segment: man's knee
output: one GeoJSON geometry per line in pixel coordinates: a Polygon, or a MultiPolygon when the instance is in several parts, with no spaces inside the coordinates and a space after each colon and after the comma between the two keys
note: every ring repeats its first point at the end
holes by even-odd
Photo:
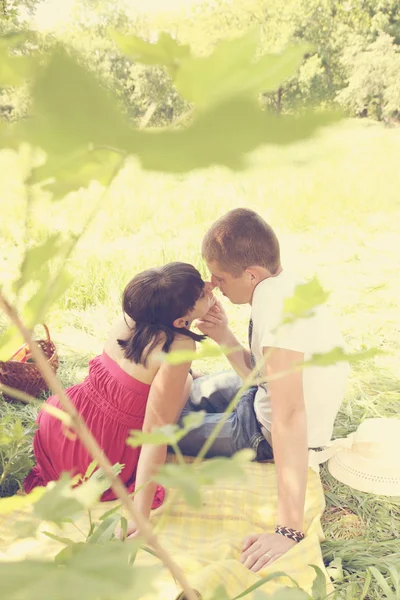
{"type": "Polygon", "coordinates": [[[224,412],[226,407],[240,389],[242,382],[241,378],[233,371],[224,371],[196,379],[193,383],[190,395],[191,402],[201,408],[203,404],[205,410],[211,410],[211,412],[224,412]]]}

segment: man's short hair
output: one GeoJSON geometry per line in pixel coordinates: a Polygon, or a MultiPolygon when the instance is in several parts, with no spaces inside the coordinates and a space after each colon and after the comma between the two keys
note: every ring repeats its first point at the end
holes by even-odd
{"type": "Polygon", "coordinates": [[[278,240],[272,228],[254,211],[243,208],[238,208],[230,211],[218,219],[207,232],[202,242],[202,255],[209,262],[217,262],[223,270],[236,277],[240,276],[247,267],[254,266],[260,266],[268,269],[271,274],[275,274],[280,266],[280,249],[278,240]]]}

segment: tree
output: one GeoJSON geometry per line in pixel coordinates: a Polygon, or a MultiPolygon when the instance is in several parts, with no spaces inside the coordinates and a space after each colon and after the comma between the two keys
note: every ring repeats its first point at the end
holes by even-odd
{"type": "Polygon", "coordinates": [[[380,119],[389,120],[400,116],[400,48],[394,44],[394,39],[385,33],[380,33],[379,37],[373,42],[364,48],[360,39],[358,44],[347,49],[343,56],[343,62],[349,73],[348,85],[338,93],[337,100],[352,112],[360,116],[370,116],[380,119]]]}

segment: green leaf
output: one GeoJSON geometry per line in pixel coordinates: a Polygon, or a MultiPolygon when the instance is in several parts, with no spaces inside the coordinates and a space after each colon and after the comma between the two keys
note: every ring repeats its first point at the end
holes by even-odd
{"type": "Polygon", "coordinates": [[[77,498],[73,496],[73,491],[71,487],[71,480],[69,476],[64,474],[57,483],[52,482],[47,486],[46,491],[34,505],[34,515],[40,519],[47,521],[52,521],[56,523],[61,523],[67,518],[73,517],[78,514],[83,510],[84,506],[77,498]]]}
{"type": "Polygon", "coordinates": [[[84,478],[84,479],[88,479],[91,477],[98,466],[98,464],[96,460],[93,460],[89,465],[85,473],[84,478]]]}
{"type": "Polygon", "coordinates": [[[21,84],[25,82],[27,78],[33,75],[36,65],[36,61],[30,57],[17,55],[9,52],[15,48],[15,46],[26,40],[26,34],[10,34],[0,38],[0,87],[13,86],[21,84]]]}
{"type": "Polygon", "coordinates": [[[237,453],[230,458],[215,458],[201,462],[200,464],[176,464],[170,463],[162,466],[154,477],[154,480],[163,485],[174,487],[179,489],[186,502],[191,506],[195,508],[200,508],[202,504],[201,485],[210,485],[222,479],[246,479],[245,465],[248,461],[254,458],[254,452],[250,450],[244,450],[237,453]]]}
{"type": "Polygon", "coordinates": [[[306,113],[299,116],[277,115],[261,111],[257,103],[249,99],[236,98],[221,104],[195,117],[189,127],[183,129],[165,130],[160,132],[144,131],[127,134],[123,143],[126,151],[137,155],[144,168],[150,170],[181,173],[218,164],[237,170],[246,167],[245,155],[263,144],[285,145],[309,137],[319,128],[332,123],[339,118],[333,113],[306,113]]]}
{"type": "MultiPolygon", "coordinates": [[[[47,487],[45,493],[34,506],[34,512],[35,516],[43,520],[52,521],[59,524],[89,508],[96,504],[103,492],[110,487],[110,483],[99,468],[92,476],[92,477],[80,485],[74,488],[76,481],[65,474],[56,482],[51,482],[47,487]]],[[[119,473],[122,466],[117,463],[113,468],[114,472],[119,473]]]]}
{"type": "Polygon", "coordinates": [[[100,521],[102,521],[114,514],[119,510],[122,508],[122,504],[118,504],[111,509],[107,511],[103,514],[100,517],[100,521]]]}
{"type": "Polygon", "coordinates": [[[245,449],[234,454],[231,458],[219,457],[210,459],[200,463],[199,468],[202,483],[207,484],[211,484],[216,481],[224,479],[235,480],[247,480],[247,475],[245,469],[247,463],[254,459],[255,455],[254,451],[249,449],[245,449]]]}
{"type": "Polygon", "coordinates": [[[207,595],[204,600],[230,600],[230,598],[227,592],[225,587],[221,584],[210,594],[212,595],[207,595]]]}
{"type": "Polygon", "coordinates": [[[111,182],[123,160],[121,154],[111,150],[105,149],[91,149],[86,148],[76,150],[68,156],[50,156],[46,164],[33,170],[31,175],[27,182],[29,184],[44,182],[42,186],[52,193],[55,201],[63,198],[69,193],[82,187],[86,186],[93,180],[99,181],[102,185],[106,186],[111,182]]]}
{"type": "Polygon", "coordinates": [[[370,588],[372,580],[371,572],[368,569],[365,573],[365,580],[361,594],[360,599],[360,600],[364,600],[370,588]]]}
{"type": "Polygon", "coordinates": [[[158,445],[172,444],[172,442],[179,441],[183,436],[180,428],[176,425],[166,425],[160,428],[155,428],[150,432],[145,432],[138,430],[132,430],[129,437],[126,442],[129,446],[136,448],[145,444],[158,445]]]}
{"type": "Polygon", "coordinates": [[[191,362],[194,360],[199,360],[208,358],[224,356],[236,351],[238,348],[230,348],[217,345],[214,343],[206,341],[200,343],[200,349],[192,351],[190,350],[175,351],[168,353],[160,353],[160,357],[162,361],[172,365],[178,365],[187,362],[191,362]]]}
{"type": "Polygon", "coordinates": [[[300,65],[306,52],[311,48],[307,45],[289,47],[280,55],[267,54],[256,60],[257,49],[259,44],[259,29],[253,29],[240,38],[222,41],[218,44],[212,54],[206,57],[193,57],[183,62],[178,71],[175,80],[176,87],[185,98],[202,110],[234,97],[243,96],[255,98],[262,92],[269,92],[278,88],[288,77],[293,76],[300,65]]]}
{"type": "Polygon", "coordinates": [[[398,600],[398,597],[393,590],[389,585],[387,581],[383,576],[381,572],[375,567],[372,566],[367,568],[376,580],[388,600],[398,600]]]}
{"type": "Polygon", "coordinates": [[[21,125],[19,134],[25,136],[26,140],[41,147],[50,153],[56,152],[60,155],[86,146],[90,143],[97,145],[107,145],[118,148],[125,137],[129,127],[118,108],[116,102],[97,81],[94,75],[79,65],[61,48],[57,48],[52,54],[36,80],[33,90],[33,117],[21,125]]]}
{"type": "Polygon", "coordinates": [[[332,561],[330,562],[328,568],[327,566],[327,571],[331,579],[338,582],[343,581],[344,577],[343,567],[342,563],[342,559],[341,557],[337,557],[332,561]]]}
{"type": "Polygon", "coordinates": [[[315,276],[311,281],[296,286],[293,296],[285,299],[283,312],[284,316],[283,324],[290,323],[301,318],[309,318],[314,314],[312,309],[326,302],[327,298],[329,297],[329,293],[324,290],[315,276]]]}
{"type": "Polygon", "coordinates": [[[126,593],[131,600],[136,600],[144,588],[150,594],[153,590],[152,584],[159,567],[148,567],[132,568],[127,562],[133,545],[119,542],[111,542],[107,544],[71,544],[58,555],[57,561],[45,562],[29,560],[14,562],[0,563],[0,579],[4,596],[8,600],[21,600],[29,597],[29,600],[71,600],[79,590],[79,598],[86,600],[107,600],[126,593]]]}
{"type": "Polygon", "coordinates": [[[47,238],[44,242],[27,250],[24,257],[20,270],[20,276],[18,280],[14,282],[13,287],[16,294],[28,282],[33,280],[36,281],[38,280],[47,283],[50,276],[47,263],[65,248],[65,242],[61,242],[61,238],[60,234],[53,234],[47,238]]]}
{"type": "Polygon", "coordinates": [[[21,496],[16,495],[9,497],[0,499],[0,515],[4,516],[13,512],[23,510],[27,506],[32,504],[38,501],[45,492],[45,488],[37,487],[32,492],[27,495],[21,496]]]}
{"type": "Polygon", "coordinates": [[[321,568],[316,565],[312,564],[310,566],[315,570],[316,576],[313,582],[312,589],[312,596],[313,600],[325,600],[327,594],[326,585],[326,579],[325,575],[321,569],[321,568]]]}
{"type": "Polygon", "coordinates": [[[336,347],[329,352],[318,354],[319,353],[313,354],[309,360],[302,363],[302,366],[327,366],[335,364],[342,361],[347,362],[350,364],[354,364],[364,360],[368,360],[378,355],[382,355],[383,351],[375,348],[367,349],[368,350],[352,353],[347,353],[342,347],[336,347]]]}
{"type": "MultiPolygon", "coordinates": [[[[83,490],[82,494],[86,494],[89,489],[92,492],[94,497],[99,496],[103,493],[110,488],[111,482],[108,476],[104,472],[101,468],[96,469],[92,475],[82,484],[80,488],[75,490],[75,494],[80,494],[80,490],[83,490]]],[[[123,471],[124,465],[120,463],[115,463],[112,467],[113,475],[118,475],[123,471]]],[[[89,506],[93,505],[91,501],[89,501],[89,506]]]]}
{"type": "Polygon", "coordinates": [[[213,108],[196,116],[188,128],[153,131],[137,131],[128,124],[117,107],[117,103],[99,84],[93,75],[74,61],[65,51],[57,49],[51,56],[37,79],[33,91],[33,117],[19,123],[13,135],[34,145],[40,146],[50,154],[63,155],[91,144],[136,154],[146,169],[180,173],[217,164],[236,169],[243,168],[246,164],[244,158],[247,153],[266,143],[284,145],[310,136],[316,129],[337,120],[337,115],[321,113],[298,116],[279,116],[262,112],[256,101],[244,98],[236,98],[220,103],[213,108]]]}
{"type": "Polygon", "coordinates": [[[150,432],[145,432],[138,430],[132,430],[129,437],[126,442],[129,445],[135,448],[145,444],[158,445],[172,445],[178,442],[191,430],[200,426],[204,419],[205,413],[204,411],[198,411],[185,416],[183,420],[183,427],[181,428],[177,425],[173,424],[169,424],[159,428],[155,428],[150,432]]]}
{"type": "Polygon", "coordinates": [[[191,412],[182,418],[183,429],[186,433],[201,426],[205,419],[206,412],[204,410],[191,412]]]}
{"type": "Polygon", "coordinates": [[[0,360],[5,361],[9,360],[12,356],[24,342],[22,335],[18,329],[14,325],[10,325],[0,336],[0,360]]]}
{"type": "Polygon", "coordinates": [[[66,545],[68,545],[74,543],[73,540],[72,540],[68,538],[58,536],[50,532],[46,531],[42,531],[43,534],[53,540],[63,544],[66,545]]]}
{"type": "Polygon", "coordinates": [[[154,477],[155,481],[165,486],[170,487],[170,486],[178,489],[189,506],[199,509],[202,505],[202,499],[200,487],[201,483],[201,476],[196,470],[192,464],[185,464],[181,465],[169,463],[162,466],[154,477]]]}
{"type": "Polygon", "coordinates": [[[97,526],[92,534],[89,538],[88,542],[93,544],[94,543],[103,543],[111,540],[115,529],[117,524],[120,519],[119,515],[114,514],[105,519],[97,526]]]}
{"type": "Polygon", "coordinates": [[[387,568],[389,572],[394,587],[397,594],[397,599],[395,600],[400,600],[400,566],[396,565],[390,566],[388,564],[387,568]]]}
{"type": "MultiPolygon", "coordinates": [[[[283,571],[277,571],[262,578],[254,584],[233,598],[232,600],[239,600],[243,598],[257,589],[270,581],[280,578],[285,577],[290,579],[294,583],[297,588],[299,588],[298,583],[283,571]]],[[[295,588],[289,588],[285,587],[284,590],[297,589],[295,588]]]]}
{"type": "Polygon", "coordinates": [[[48,310],[65,292],[73,281],[72,276],[64,269],[60,269],[55,277],[53,281],[44,281],[37,290],[26,303],[23,310],[23,317],[25,322],[30,328],[34,327],[37,323],[44,321],[48,310]]]}
{"type": "Polygon", "coordinates": [[[112,37],[124,54],[134,61],[149,65],[162,65],[166,67],[173,78],[179,67],[181,62],[187,59],[191,56],[191,51],[189,45],[183,45],[178,42],[168,33],[164,32],[160,33],[156,43],[151,43],[135,36],[124,36],[116,32],[112,32],[112,37]]]}

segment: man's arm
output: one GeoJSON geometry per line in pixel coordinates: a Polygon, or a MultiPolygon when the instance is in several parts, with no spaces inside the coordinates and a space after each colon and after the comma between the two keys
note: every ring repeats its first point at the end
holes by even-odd
{"type": "MultiPolygon", "coordinates": [[[[263,352],[266,359],[266,373],[269,380],[268,387],[271,398],[272,412],[272,442],[278,482],[278,498],[277,525],[302,531],[308,470],[308,451],[306,414],[303,395],[303,375],[301,370],[295,370],[295,365],[303,360],[303,353],[278,348],[270,349],[264,348],[263,352]],[[278,379],[278,373],[291,372],[278,379]]],[[[277,559],[290,549],[296,542],[280,534],[273,533],[249,536],[244,542],[241,560],[248,568],[256,572],[277,559]]]]}
{"type": "Polygon", "coordinates": [[[272,379],[267,385],[271,396],[272,416],[272,442],[278,482],[278,524],[301,531],[303,526],[304,505],[308,471],[308,458],[307,425],[303,393],[303,370],[295,370],[296,363],[302,362],[304,354],[284,349],[275,348],[271,351],[264,348],[264,355],[268,356],[266,365],[267,377],[272,379]],[[293,371],[281,378],[274,379],[278,374],[287,371],[293,371]]]}
{"type": "Polygon", "coordinates": [[[229,348],[237,348],[237,351],[228,354],[227,357],[232,367],[242,379],[246,378],[251,373],[250,351],[241,345],[229,327],[228,323],[228,319],[221,303],[217,301],[203,319],[195,321],[196,327],[204,334],[208,336],[221,346],[229,348]]]}

